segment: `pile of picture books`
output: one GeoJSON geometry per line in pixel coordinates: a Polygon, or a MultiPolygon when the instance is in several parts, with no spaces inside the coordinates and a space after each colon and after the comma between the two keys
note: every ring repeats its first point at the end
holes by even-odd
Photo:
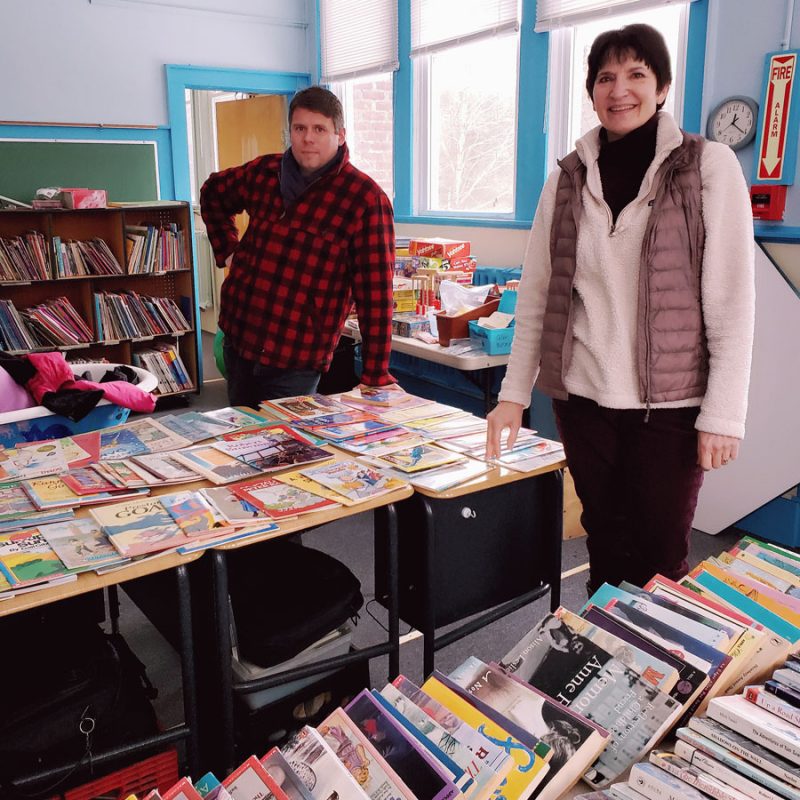
{"type": "Polygon", "coordinates": [[[148,225],[139,226],[127,225],[125,229],[125,241],[128,269],[128,274],[146,274],[186,269],[184,233],[175,223],[168,223],[159,227],[148,225]]]}
{"type": "Polygon", "coordinates": [[[58,235],[52,236],[53,256],[57,278],[96,275],[121,275],[125,272],[108,245],[102,238],[96,237],[87,241],[72,240],[62,241],[58,235]]]}
{"type": "Polygon", "coordinates": [[[74,307],[67,297],[58,297],[28,308],[22,311],[21,316],[26,323],[38,346],[50,345],[61,346],[68,346],[80,344],[87,344],[93,341],[93,332],[74,307]]]}
{"type": "Polygon", "coordinates": [[[157,377],[159,383],[153,393],[162,395],[195,389],[185,365],[176,346],[168,343],[157,343],[151,347],[133,352],[132,356],[133,364],[149,371],[157,377]]]}
{"type": "Polygon", "coordinates": [[[190,330],[190,325],[177,305],[171,298],[141,295],[132,291],[117,292],[94,292],[95,321],[98,341],[112,341],[131,338],[145,338],[170,333],[184,333],[190,330]]]}
{"type": "Polygon", "coordinates": [[[15,237],[0,237],[0,281],[18,281],[25,282],[35,280],[46,280],[51,277],[47,254],[46,237],[38,231],[30,231],[23,235],[15,237]]]}
{"type": "Polygon", "coordinates": [[[209,773],[193,783],[187,778],[162,795],[152,792],[147,798],[209,797],[218,800],[255,800],[262,797],[343,798],[508,798],[648,800],[799,800],[800,791],[800,629],[794,627],[800,590],[800,555],[745,536],[731,551],[702,563],[678,583],[656,576],[643,588],[603,586],[577,615],[563,608],[547,615],[495,664],[470,657],[448,676],[435,672],[419,687],[402,675],[380,690],[365,690],[317,726],[300,729],[281,749],[272,748],[262,759],[252,756],[222,782],[209,773]],[[568,793],[581,778],[590,788],[587,794],[568,793]],[[674,740],[673,748],[652,750],[670,734],[674,740]]]}

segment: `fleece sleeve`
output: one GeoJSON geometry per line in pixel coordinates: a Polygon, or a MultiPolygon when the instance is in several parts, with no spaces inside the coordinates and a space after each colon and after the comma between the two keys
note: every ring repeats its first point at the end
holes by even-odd
{"type": "Polygon", "coordinates": [[[524,259],[515,315],[515,332],[507,370],[499,395],[499,400],[517,403],[526,407],[530,405],[533,386],[538,375],[541,351],[541,336],[551,271],[549,239],[554,209],[556,189],[560,170],[556,170],[549,177],[542,192],[529,237],[524,259]]]}
{"type": "Polygon", "coordinates": [[[728,147],[715,143],[706,143],[701,162],[703,213],[706,236],[701,281],[702,306],[709,353],[709,375],[707,389],[696,424],[697,429],[705,432],[743,438],[744,434],[753,341],[755,305],[754,270],[754,242],[752,214],[747,187],[737,158],[728,147]]]}

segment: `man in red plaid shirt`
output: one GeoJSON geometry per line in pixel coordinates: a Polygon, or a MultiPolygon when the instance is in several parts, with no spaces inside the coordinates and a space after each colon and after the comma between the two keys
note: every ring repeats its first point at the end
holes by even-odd
{"type": "Polygon", "coordinates": [[[392,283],[394,256],[393,212],[389,199],[376,183],[349,163],[341,102],[333,93],[315,85],[296,94],[289,106],[291,147],[283,154],[261,156],[245,164],[212,174],[201,188],[200,205],[218,267],[231,267],[223,284],[219,324],[225,335],[224,355],[230,404],[258,407],[260,400],[314,393],[321,374],[329,367],[344,322],[355,300],[362,338],[363,385],[377,386],[395,383],[388,370],[391,343],[392,283]],[[249,225],[240,242],[233,217],[244,210],[249,214],[249,225]]]}

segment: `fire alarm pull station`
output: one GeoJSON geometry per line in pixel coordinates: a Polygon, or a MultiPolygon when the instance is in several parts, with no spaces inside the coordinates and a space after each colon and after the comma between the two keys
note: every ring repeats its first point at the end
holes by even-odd
{"type": "Polygon", "coordinates": [[[750,192],[753,218],[763,220],[782,221],[784,216],[787,186],[782,184],[758,184],[751,186],[750,192]]]}

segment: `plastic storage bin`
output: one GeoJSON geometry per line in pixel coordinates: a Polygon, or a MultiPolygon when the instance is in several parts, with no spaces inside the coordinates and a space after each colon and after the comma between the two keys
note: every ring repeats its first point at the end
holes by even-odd
{"type": "MultiPolygon", "coordinates": [[[[471,338],[482,343],[487,355],[500,355],[510,353],[514,332],[514,320],[508,328],[498,329],[490,329],[481,327],[474,321],[469,321],[469,334],[471,338]]],[[[512,290],[502,292],[497,311],[509,314],[515,314],[517,292],[512,290]]]]}
{"type": "Polygon", "coordinates": [[[797,487],[783,495],[775,498],[749,514],[737,522],[735,526],[768,541],[791,547],[800,547],[800,498],[797,487]]]}
{"type": "MultiPolygon", "coordinates": [[[[16,411],[0,413],[0,446],[11,447],[20,442],[58,438],[100,429],[123,423],[127,420],[130,410],[102,399],[99,404],[85,417],[78,422],[74,422],[65,417],[53,413],[42,406],[36,406],[16,411]]],[[[79,375],[89,372],[92,380],[99,381],[107,370],[114,368],[116,364],[101,363],[71,364],[74,374],[79,375]]],[[[136,367],[131,367],[140,378],[139,387],[148,392],[152,392],[157,387],[157,377],[146,370],[136,367]]]]}

